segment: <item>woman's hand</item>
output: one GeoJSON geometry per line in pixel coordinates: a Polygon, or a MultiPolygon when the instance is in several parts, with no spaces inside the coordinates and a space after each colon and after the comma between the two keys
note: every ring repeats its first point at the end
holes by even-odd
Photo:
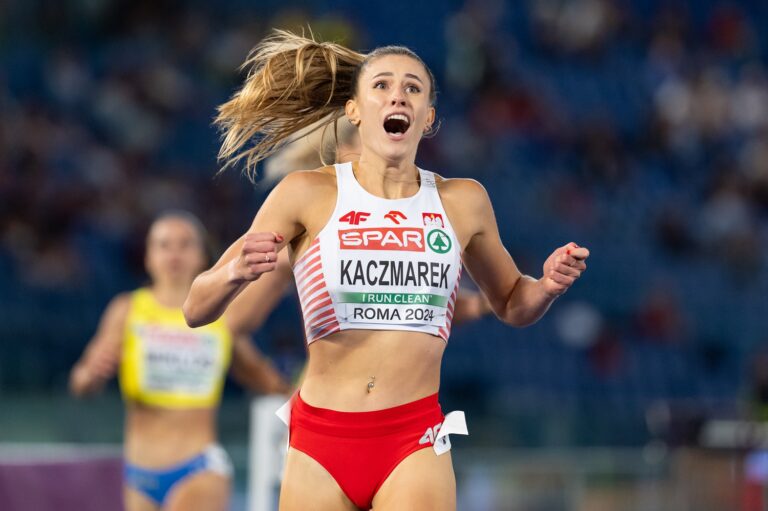
{"type": "Polygon", "coordinates": [[[565,293],[586,269],[586,260],[590,254],[589,250],[583,247],[579,247],[576,243],[571,242],[566,245],[557,249],[548,257],[543,266],[543,276],[540,281],[546,293],[552,297],[556,297],[565,293]]]}
{"type": "Polygon", "coordinates": [[[283,235],[272,232],[260,232],[256,233],[249,233],[244,236],[244,242],[238,256],[229,262],[229,281],[238,283],[249,282],[258,279],[261,274],[274,270],[277,265],[277,259],[278,245],[284,241],[283,235]]]}

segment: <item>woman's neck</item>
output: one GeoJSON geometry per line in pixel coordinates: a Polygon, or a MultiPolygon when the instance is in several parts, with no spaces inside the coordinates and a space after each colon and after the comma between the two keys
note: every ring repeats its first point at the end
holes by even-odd
{"type": "Polygon", "coordinates": [[[411,196],[417,192],[420,185],[420,175],[414,161],[406,160],[399,162],[390,162],[378,157],[372,157],[364,153],[358,162],[353,162],[353,169],[358,182],[367,190],[375,195],[389,199],[393,199],[411,196]]]}

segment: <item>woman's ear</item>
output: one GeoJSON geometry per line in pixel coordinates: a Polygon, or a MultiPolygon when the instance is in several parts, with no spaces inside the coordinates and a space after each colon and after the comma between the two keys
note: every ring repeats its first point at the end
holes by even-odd
{"type": "Polygon", "coordinates": [[[434,122],[435,121],[436,111],[434,107],[430,107],[428,111],[426,122],[423,132],[426,134],[431,133],[434,122]]]}
{"type": "Polygon", "coordinates": [[[350,123],[358,127],[360,123],[360,118],[358,108],[356,103],[354,99],[348,99],[345,105],[345,113],[350,123]]]}

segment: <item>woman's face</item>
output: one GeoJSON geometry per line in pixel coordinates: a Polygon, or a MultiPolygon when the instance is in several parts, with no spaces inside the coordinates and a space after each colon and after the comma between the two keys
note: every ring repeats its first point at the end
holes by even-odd
{"type": "Polygon", "coordinates": [[[155,222],[150,229],[147,240],[147,248],[145,258],[146,268],[154,283],[190,284],[197,274],[205,268],[206,258],[202,240],[198,231],[190,222],[182,218],[172,217],[166,217],[155,222]]]}
{"type": "Polygon", "coordinates": [[[435,111],[430,104],[430,82],[427,72],[422,64],[409,56],[399,55],[386,55],[376,58],[368,63],[358,80],[356,97],[348,101],[346,107],[346,114],[353,121],[359,121],[359,131],[363,147],[391,162],[397,162],[407,159],[414,160],[418,144],[426,129],[434,123],[435,111]]]}

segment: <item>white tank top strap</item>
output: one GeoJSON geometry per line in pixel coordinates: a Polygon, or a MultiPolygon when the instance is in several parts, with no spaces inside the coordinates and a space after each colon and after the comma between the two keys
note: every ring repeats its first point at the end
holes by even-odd
{"type": "Polygon", "coordinates": [[[355,183],[353,168],[351,162],[338,164],[334,165],[336,173],[338,187],[340,195],[344,191],[348,191],[355,183]]]}

